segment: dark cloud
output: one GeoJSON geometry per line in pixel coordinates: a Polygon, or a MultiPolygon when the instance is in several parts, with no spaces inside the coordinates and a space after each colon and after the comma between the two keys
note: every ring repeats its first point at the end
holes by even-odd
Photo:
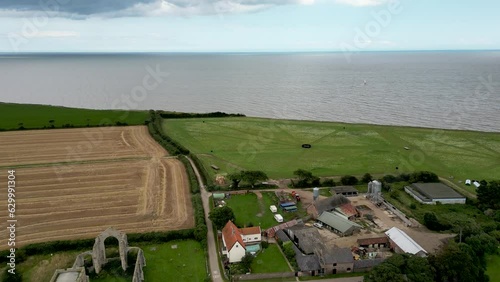
{"type": "Polygon", "coordinates": [[[303,3],[305,0],[0,0],[0,10],[6,11],[17,12],[47,11],[53,14],[61,16],[75,15],[78,16],[105,15],[111,15],[116,16],[125,15],[129,16],[133,15],[137,16],[155,14],[156,10],[161,10],[161,7],[168,6],[172,10],[195,10],[199,13],[210,12],[206,7],[242,7],[250,10],[256,7],[265,7],[298,3],[303,3]]]}

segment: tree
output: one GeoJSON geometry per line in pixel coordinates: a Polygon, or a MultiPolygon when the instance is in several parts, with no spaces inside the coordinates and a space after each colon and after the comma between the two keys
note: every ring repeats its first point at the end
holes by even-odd
{"type": "Polygon", "coordinates": [[[209,217],[218,230],[220,230],[225,226],[228,221],[233,221],[235,217],[234,214],[233,210],[229,207],[227,206],[223,206],[225,207],[216,208],[209,213],[209,217]]]}
{"type": "Polygon", "coordinates": [[[435,256],[431,255],[429,258],[429,262],[436,271],[435,281],[448,282],[446,281],[463,282],[475,281],[478,282],[488,282],[488,277],[484,274],[484,269],[481,265],[479,260],[470,246],[464,243],[456,243],[452,241],[444,246],[435,256]]]}
{"type": "Polygon", "coordinates": [[[228,177],[232,182],[232,188],[233,190],[237,190],[239,186],[240,181],[241,183],[242,177],[241,172],[236,172],[228,175],[228,177]]]}
{"type": "Polygon", "coordinates": [[[480,208],[484,210],[489,208],[497,210],[500,209],[500,181],[490,181],[492,182],[481,181],[481,186],[477,190],[477,197],[480,208]]]}
{"type": "Polygon", "coordinates": [[[427,282],[434,281],[434,277],[435,273],[427,259],[417,256],[410,255],[407,259],[405,265],[405,270],[404,272],[409,281],[418,282],[427,282]]]}
{"type": "Polygon", "coordinates": [[[361,181],[364,183],[368,183],[372,181],[373,180],[373,176],[372,178],[371,174],[367,173],[365,173],[362,178],[361,181]]]}
{"type": "Polygon", "coordinates": [[[434,273],[432,268],[425,257],[424,258],[408,254],[395,254],[381,264],[375,267],[369,274],[365,276],[365,281],[375,282],[390,281],[399,281],[422,282],[428,282],[433,281],[434,273]]]}
{"type": "Polygon", "coordinates": [[[465,241],[473,250],[483,266],[486,267],[486,254],[493,254],[497,252],[498,245],[498,241],[493,237],[485,233],[480,233],[482,234],[475,235],[468,237],[465,241]]]}
{"type": "Polygon", "coordinates": [[[343,176],[340,181],[344,185],[354,185],[358,184],[359,181],[358,180],[355,176],[347,175],[345,176],[343,176]]]}
{"type": "Polygon", "coordinates": [[[264,181],[268,179],[268,176],[262,171],[242,171],[241,174],[241,179],[249,184],[254,188],[255,183],[258,181],[264,181]]]}
{"type": "Polygon", "coordinates": [[[312,173],[312,172],[303,169],[299,169],[293,172],[293,174],[299,178],[299,181],[305,181],[307,182],[313,179],[314,177],[312,173]]]}
{"type": "Polygon", "coordinates": [[[20,271],[15,271],[14,274],[8,272],[8,270],[11,268],[7,267],[4,272],[2,281],[9,282],[22,282],[22,275],[18,272],[20,271]]]}
{"type": "Polygon", "coordinates": [[[389,281],[394,282],[402,282],[406,281],[399,268],[392,264],[385,262],[373,268],[369,273],[364,276],[364,282],[385,282],[389,281]]]}
{"type": "Polygon", "coordinates": [[[241,264],[246,270],[250,270],[251,269],[251,265],[254,259],[254,256],[252,254],[248,253],[242,258],[241,263],[241,264]]]}
{"type": "Polygon", "coordinates": [[[439,182],[439,178],[435,173],[427,171],[418,171],[420,172],[415,172],[411,174],[410,173],[410,177],[409,181],[414,183],[417,182],[429,183],[434,182],[439,182]]]}
{"type": "Polygon", "coordinates": [[[443,227],[439,221],[436,215],[432,212],[426,212],[424,215],[424,225],[431,230],[435,231],[439,231],[443,230],[443,227]]]}

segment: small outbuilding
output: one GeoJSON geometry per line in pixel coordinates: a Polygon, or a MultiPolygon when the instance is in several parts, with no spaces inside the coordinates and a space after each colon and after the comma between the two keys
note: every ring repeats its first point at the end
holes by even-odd
{"type": "Polygon", "coordinates": [[[347,197],[356,196],[358,195],[358,191],[355,187],[351,186],[338,186],[336,187],[332,187],[330,190],[333,195],[342,195],[347,197]]]}

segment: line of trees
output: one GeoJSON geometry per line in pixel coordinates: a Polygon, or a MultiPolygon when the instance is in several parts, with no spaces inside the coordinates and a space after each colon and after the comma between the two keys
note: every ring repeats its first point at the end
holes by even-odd
{"type": "Polygon", "coordinates": [[[200,113],[192,113],[172,112],[158,111],[158,114],[159,112],[161,118],[170,119],[191,118],[211,118],[232,117],[245,117],[245,115],[241,114],[230,114],[222,112],[200,113]]]}

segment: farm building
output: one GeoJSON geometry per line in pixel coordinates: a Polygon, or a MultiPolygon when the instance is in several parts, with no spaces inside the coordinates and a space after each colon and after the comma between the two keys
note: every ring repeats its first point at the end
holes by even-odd
{"type": "Polygon", "coordinates": [[[435,204],[439,202],[443,204],[465,204],[466,198],[457,192],[453,189],[441,183],[414,183],[409,186],[405,186],[405,191],[418,201],[425,204],[435,204]]]}
{"type": "Polygon", "coordinates": [[[354,270],[357,272],[365,272],[369,271],[374,267],[382,263],[385,259],[383,258],[376,258],[374,259],[355,260],[354,263],[354,270]]]}
{"type": "Polygon", "coordinates": [[[333,212],[323,212],[318,219],[318,221],[322,222],[324,227],[331,230],[341,236],[348,236],[359,231],[362,227],[359,225],[346,219],[340,215],[333,212]]]}
{"type": "Polygon", "coordinates": [[[409,236],[405,232],[401,230],[396,227],[393,227],[384,233],[388,236],[390,243],[390,247],[397,253],[408,253],[419,256],[423,257],[427,256],[427,252],[417,243],[409,236]]]}
{"type": "Polygon", "coordinates": [[[335,211],[344,216],[349,220],[354,220],[357,216],[358,218],[359,214],[357,210],[352,204],[348,203],[335,208],[335,211]]]}
{"type": "Polygon", "coordinates": [[[347,197],[352,196],[356,196],[358,195],[358,191],[355,187],[351,186],[338,186],[336,187],[332,187],[330,190],[333,196],[334,195],[342,195],[347,197]]]}
{"type": "Polygon", "coordinates": [[[223,248],[222,253],[228,256],[229,263],[240,262],[247,252],[253,252],[260,249],[260,247],[256,248],[254,246],[258,246],[261,240],[261,231],[260,227],[253,227],[238,229],[232,221],[228,221],[222,231],[222,236],[223,248]]]}
{"type": "Polygon", "coordinates": [[[352,272],[354,268],[354,259],[351,250],[348,248],[336,248],[327,248],[319,249],[317,254],[319,258],[320,265],[324,274],[334,274],[341,273],[352,272]]]}
{"type": "Polygon", "coordinates": [[[310,227],[309,228],[301,226],[295,226],[284,230],[288,236],[301,250],[305,255],[313,254],[318,242],[321,237],[318,230],[316,228],[310,227]]]}
{"type": "Polygon", "coordinates": [[[370,238],[358,239],[357,242],[360,247],[369,248],[385,248],[389,247],[389,241],[388,237],[385,236],[383,237],[370,238]]]}
{"type": "Polygon", "coordinates": [[[334,209],[345,204],[350,204],[350,200],[345,197],[346,196],[340,195],[336,195],[325,199],[321,200],[314,203],[312,207],[314,207],[314,211],[312,211],[315,216],[317,216],[321,215],[321,214],[326,211],[328,212],[336,210],[334,209]]]}

